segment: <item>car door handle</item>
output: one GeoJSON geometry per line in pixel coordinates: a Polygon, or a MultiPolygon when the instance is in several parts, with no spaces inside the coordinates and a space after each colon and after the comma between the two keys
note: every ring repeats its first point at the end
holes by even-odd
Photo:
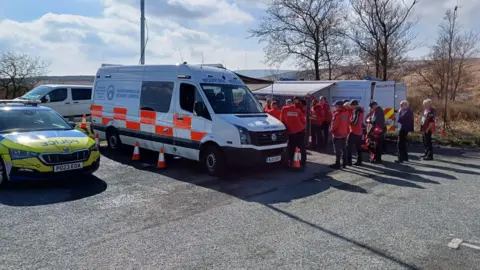
{"type": "Polygon", "coordinates": [[[65,104],[70,104],[70,102],[66,102],[65,104]]]}
{"type": "Polygon", "coordinates": [[[73,102],[74,104],[78,104],[80,102],[73,102]]]}

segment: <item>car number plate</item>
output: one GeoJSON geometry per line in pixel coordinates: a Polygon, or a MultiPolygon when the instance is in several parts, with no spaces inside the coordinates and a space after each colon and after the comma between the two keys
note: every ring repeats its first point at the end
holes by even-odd
{"type": "Polygon", "coordinates": [[[274,156],[272,157],[268,157],[266,161],[268,163],[272,163],[281,161],[282,156],[274,156]]]}
{"type": "Polygon", "coordinates": [[[74,170],[83,168],[83,163],[69,163],[71,164],[66,164],[58,165],[54,166],[54,172],[60,172],[74,170]]]}

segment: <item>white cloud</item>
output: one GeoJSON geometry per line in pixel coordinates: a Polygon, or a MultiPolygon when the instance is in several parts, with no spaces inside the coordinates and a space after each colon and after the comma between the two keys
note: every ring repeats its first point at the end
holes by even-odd
{"type": "MultiPolygon", "coordinates": [[[[127,0],[104,0],[104,9],[103,16],[97,18],[74,15],[48,13],[36,20],[28,22],[19,22],[11,20],[0,20],[0,48],[4,47],[8,50],[19,51],[39,56],[52,62],[51,75],[94,74],[101,63],[112,63],[135,64],[139,62],[140,49],[139,38],[139,9],[127,0]]],[[[263,68],[263,54],[256,44],[255,40],[250,41],[254,48],[250,50],[233,45],[244,41],[245,37],[231,38],[226,35],[220,35],[199,31],[197,27],[185,27],[177,22],[183,19],[171,16],[166,18],[150,12],[147,19],[149,37],[146,52],[146,64],[168,64],[181,62],[180,53],[186,62],[200,63],[203,55],[206,63],[223,63],[228,67],[235,69],[240,68],[245,68],[245,55],[256,61],[249,61],[249,68],[263,68]]],[[[209,5],[216,5],[216,9],[207,16],[200,16],[195,19],[197,25],[228,24],[244,24],[252,22],[253,18],[249,14],[242,11],[235,5],[224,0],[193,0],[187,1],[169,0],[168,4],[177,5],[186,10],[206,9],[209,5]]]]}
{"type": "MultiPolygon", "coordinates": [[[[160,0],[147,2],[148,42],[146,52],[146,64],[169,64],[180,62],[182,58],[191,63],[200,63],[203,57],[206,63],[223,63],[231,69],[264,69],[262,45],[258,45],[255,39],[245,40],[247,34],[246,30],[255,27],[254,14],[258,17],[262,12],[257,8],[265,8],[270,0],[160,0]]],[[[0,49],[17,51],[39,56],[52,62],[51,75],[94,74],[101,63],[138,64],[140,51],[139,36],[139,0],[83,0],[103,3],[103,13],[95,18],[77,15],[48,13],[33,21],[20,22],[12,20],[0,20],[0,49]]],[[[415,30],[418,34],[418,40],[433,43],[440,22],[446,9],[455,7],[456,0],[421,0],[414,12],[421,18],[415,30]]],[[[480,17],[476,15],[480,8],[480,1],[464,1],[460,6],[459,13],[461,22],[468,30],[480,24],[480,17]]],[[[427,52],[425,47],[410,53],[416,57],[427,52]]],[[[284,64],[279,68],[286,69],[294,67],[290,64],[284,64]]]]}

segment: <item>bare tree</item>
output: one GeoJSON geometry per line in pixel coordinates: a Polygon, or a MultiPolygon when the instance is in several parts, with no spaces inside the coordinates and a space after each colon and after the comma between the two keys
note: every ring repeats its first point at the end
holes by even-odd
{"type": "Polygon", "coordinates": [[[31,88],[40,81],[43,76],[47,74],[50,63],[42,60],[38,57],[33,57],[26,54],[10,52],[0,53],[0,87],[5,91],[4,96],[5,99],[14,98],[22,94],[26,90],[31,88]]]}
{"type": "MultiPolygon", "coordinates": [[[[313,67],[315,74],[315,79],[320,80],[320,75],[322,63],[324,60],[331,71],[338,60],[333,55],[338,52],[338,39],[341,35],[337,17],[343,9],[342,0],[272,0],[266,11],[267,15],[262,18],[260,26],[256,29],[250,29],[250,37],[254,37],[258,38],[260,42],[269,42],[265,49],[267,62],[272,63],[280,63],[291,57],[295,58],[299,66],[305,69],[313,67]]],[[[331,72],[329,72],[329,78],[331,78],[331,72]]]]}
{"type": "Polygon", "coordinates": [[[389,80],[389,70],[406,61],[405,56],[407,52],[413,49],[412,42],[416,36],[412,34],[412,27],[416,24],[417,20],[409,20],[412,10],[419,0],[415,0],[409,5],[402,1],[398,0],[350,0],[351,7],[355,15],[351,23],[351,29],[349,36],[356,46],[358,55],[375,67],[375,76],[384,80],[389,80]]]}
{"type": "Polygon", "coordinates": [[[447,10],[442,22],[439,26],[439,30],[438,37],[435,44],[430,48],[431,50],[427,58],[423,61],[417,72],[422,79],[423,83],[436,95],[439,100],[444,99],[444,129],[446,130],[448,126],[447,116],[448,108],[448,100],[454,101],[458,93],[462,90],[471,87],[476,83],[467,63],[469,59],[476,56],[480,52],[477,45],[480,40],[480,36],[478,32],[470,31],[463,31],[462,26],[458,24],[457,11],[457,6],[452,10],[447,10]]]}

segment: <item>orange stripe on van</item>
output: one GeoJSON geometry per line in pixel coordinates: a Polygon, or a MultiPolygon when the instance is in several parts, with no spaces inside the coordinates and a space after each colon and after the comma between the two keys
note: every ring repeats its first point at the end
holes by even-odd
{"type": "Polygon", "coordinates": [[[91,112],[91,116],[94,117],[102,117],[102,111],[100,111],[92,110],[91,112]]]}
{"type": "Polygon", "coordinates": [[[201,141],[201,139],[208,133],[203,132],[191,131],[191,139],[195,141],[201,141]]]}
{"type": "Polygon", "coordinates": [[[155,126],[155,133],[160,135],[169,136],[169,137],[173,136],[173,129],[171,127],[161,126],[155,126]]]}
{"type": "Polygon", "coordinates": [[[93,105],[92,103],[91,108],[91,116],[94,117],[102,117],[102,111],[103,107],[98,105],[93,105]]]}
{"type": "Polygon", "coordinates": [[[191,124],[192,120],[191,116],[183,115],[179,115],[175,114],[174,117],[173,121],[175,129],[176,128],[182,129],[186,129],[190,130],[191,128],[191,124]],[[181,118],[182,118],[182,120],[178,119],[181,118]]]}
{"type": "Polygon", "coordinates": [[[114,119],[110,118],[107,118],[103,117],[102,119],[102,123],[103,125],[107,125],[107,124],[114,119]]]}
{"type": "Polygon", "coordinates": [[[126,123],[126,128],[129,129],[140,131],[140,125],[141,127],[140,123],[136,122],[128,121],[126,123]]]}
{"type": "Polygon", "coordinates": [[[149,111],[141,110],[140,113],[140,123],[145,124],[149,124],[154,125],[156,122],[156,112],[154,111],[149,111]]]}
{"type": "Polygon", "coordinates": [[[92,104],[91,106],[91,110],[94,111],[101,111],[103,110],[103,106],[97,105],[92,104]]]}
{"type": "Polygon", "coordinates": [[[127,109],[125,108],[114,108],[114,114],[113,119],[120,120],[126,120],[127,116],[127,109]]]}

